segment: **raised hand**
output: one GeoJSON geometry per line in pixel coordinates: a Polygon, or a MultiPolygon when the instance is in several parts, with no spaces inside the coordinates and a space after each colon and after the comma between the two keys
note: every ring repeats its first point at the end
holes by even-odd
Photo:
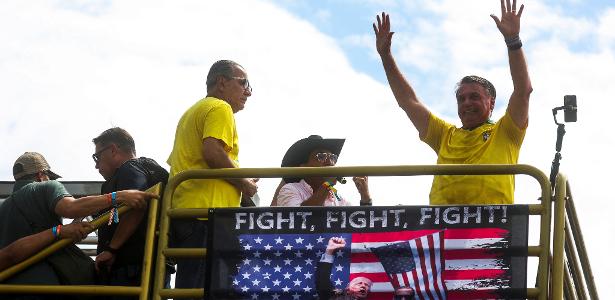
{"type": "Polygon", "coordinates": [[[498,17],[492,14],[491,16],[495,22],[497,27],[505,39],[513,38],[519,35],[520,29],[520,20],[524,7],[523,3],[520,7],[518,13],[516,7],[516,0],[513,0],[512,6],[510,0],[501,0],[501,19],[498,19],[498,17]]]}
{"type": "Polygon", "coordinates": [[[390,32],[390,19],[388,14],[382,12],[382,15],[380,16],[377,15],[377,25],[373,22],[373,27],[376,37],[376,46],[377,50],[380,55],[390,53],[392,38],[394,32],[390,32]]]}
{"type": "Polygon", "coordinates": [[[332,254],[337,250],[342,248],[346,246],[346,242],[343,238],[339,237],[331,237],[328,242],[328,244],[326,248],[326,253],[330,255],[334,255],[332,254]]]}
{"type": "Polygon", "coordinates": [[[368,181],[368,177],[366,176],[356,176],[352,178],[358,191],[361,195],[368,194],[369,194],[368,181]]]}

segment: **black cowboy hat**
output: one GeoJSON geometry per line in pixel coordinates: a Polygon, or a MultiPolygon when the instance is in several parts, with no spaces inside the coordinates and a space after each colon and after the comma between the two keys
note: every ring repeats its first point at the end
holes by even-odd
{"type": "MultiPolygon", "coordinates": [[[[325,139],[318,135],[310,135],[309,137],[301,139],[294,143],[287,151],[282,160],[281,167],[297,167],[306,162],[307,162],[309,154],[316,149],[326,149],[339,156],[345,141],[345,139],[325,139]]],[[[283,178],[286,183],[296,182],[300,181],[300,178],[283,178]]]]}

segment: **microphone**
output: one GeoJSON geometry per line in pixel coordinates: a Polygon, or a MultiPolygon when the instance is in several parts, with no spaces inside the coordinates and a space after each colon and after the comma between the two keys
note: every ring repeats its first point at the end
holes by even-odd
{"type": "Polygon", "coordinates": [[[347,180],[343,177],[340,176],[336,177],[336,180],[342,184],[346,184],[347,182],[347,180]]]}

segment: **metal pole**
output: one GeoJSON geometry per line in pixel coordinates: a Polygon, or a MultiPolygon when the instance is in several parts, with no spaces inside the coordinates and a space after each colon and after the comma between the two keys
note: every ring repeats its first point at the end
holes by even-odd
{"type": "Polygon", "coordinates": [[[557,180],[555,199],[554,218],[554,228],[553,257],[553,271],[552,275],[553,293],[553,299],[558,300],[563,299],[564,261],[564,243],[565,237],[564,232],[565,210],[566,184],[566,178],[563,174],[559,174],[557,180]]]}
{"type": "Polygon", "coordinates": [[[569,183],[567,181],[566,186],[567,195],[566,208],[572,231],[574,240],[585,279],[590,297],[593,300],[598,300],[599,298],[587,252],[585,245],[581,228],[577,215],[569,183]]]}
{"type": "MultiPolygon", "coordinates": [[[[140,295],[140,300],[145,300],[149,299],[150,286],[151,280],[151,271],[153,259],[153,251],[158,213],[159,199],[151,199],[149,203],[148,218],[147,222],[145,243],[144,250],[144,255],[142,267],[141,280],[142,293],[140,295]]],[[[161,195],[161,183],[154,186],[154,190],[152,192],[158,195],[161,195]]]]}

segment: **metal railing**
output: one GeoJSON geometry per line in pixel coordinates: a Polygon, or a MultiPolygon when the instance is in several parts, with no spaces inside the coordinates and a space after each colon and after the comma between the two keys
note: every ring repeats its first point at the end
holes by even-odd
{"type": "MultiPolygon", "coordinates": [[[[159,205],[158,199],[150,199],[148,212],[148,216],[141,281],[140,286],[109,286],[87,285],[80,286],[76,285],[67,286],[33,285],[7,284],[0,284],[0,294],[50,294],[73,295],[105,295],[128,296],[140,296],[141,300],[149,299],[150,283],[153,253],[159,205]]],[[[54,243],[38,253],[20,263],[0,272],[0,283],[28,267],[44,259],[51,254],[72,243],[71,239],[62,239],[54,243]]],[[[109,215],[108,213],[90,222],[95,229],[104,225],[108,219],[109,215]]],[[[157,184],[146,191],[161,195],[161,184],[157,184]]],[[[119,207],[119,214],[123,214],[130,209],[125,206],[119,207]]]]}
{"type": "MultiPolygon", "coordinates": [[[[539,257],[536,288],[527,288],[527,298],[548,299],[589,299],[598,299],[597,293],[569,185],[564,175],[559,174],[556,184],[555,196],[552,200],[549,178],[539,170],[529,165],[420,165],[416,166],[378,166],[356,167],[302,168],[273,168],[194,170],[183,172],[172,178],[167,185],[161,205],[160,232],[156,257],[156,271],[152,275],[153,251],[157,225],[158,199],[150,199],[141,286],[53,286],[1,284],[6,279],[69,244],[70,240],[58,241],[32,257],[0,273],[0,290],[0,294],[20,294],[112,295],[133,296],[139,295],[143,299],[203,297],[204,289],[164,289],[165,258],[204,258],[207,252],[205,248],[168,248],[168,242],[170,219],[208,217],[208,209],[172,209],[171,204],[174,191],[181,182],[191,179],[236,178],[318,177],[323,176],[356,176],[360,175],[377,176],[459,175],[487,175],[520,174],[529,175],[537,180],[541,188],[541,204],[529,204],[530,214],[540,216],[540,230],[539,245],[528,245],[528,256],[539,257]],[[552,204],[553,206],[553,255],[550,263],[551,224],[552,204]],[[153,277],[154,288],[150,297],[150,282],[153,277]]],[[[96,229],[105,223],[105,216],[91,222],[96,229]]],[[[160,184],[150,191],[160,194],[160,184]]],[[[129,208],[121,207],[120,214],[129,208]]]]}
{"type": "Polygon", "coordinates": [[[205,248],[169,248],[168,241],[168,235],[171,219],[178,218],[207,218],[209,209],[180,209],[171,207],[174,192],[181,182],[192,179],[266,178],[291,177],[384,176],[450,175],[490,175],[523,174],[531,176],[537,180],[541,189],[541,204],[529,204],[530,215],[541,215],[539,245],[528,246],[528,256],[537,256],[539,260],[536,288],[527,288],[527,298],[548,299],[564,299],[556,290],[563,290],[564,275],[556,270],[563,270],[564,214],[565,206],[563,201],[565,193],[555,198],[555,209],[557,216],[554,221],[555,231],[553,265],[554,275],[549,277],[550,234],[551,220],[551,189],[549,178],[542,172],[536,168],[528,165],[416,165],[414,166],[373,166],[351,167],[301,168],[247,168],[204,170],[191,170],[180,173],[170,179],[165,189],[161,209],[162,213],[160,217],[160,234],[158,243],[156,268],[152,295],[152,299],[171,298],[202,298],[204,294],[204,289],[167,289],[163,288],[165,269],[164,261],[168,258],[204,258],[207,252],[205,248]],[[554,290],[553,295],[549,295],[549,278],[554,290]]]}
{"type": "Polygon", "coordinates": [[[565,252],[566,256],[565,267],[565,275],[567,279],[565,299],[579,299],[583,300],[588,299],[597,300],[599,299],[590,264],[580,224],[578,219],[570,186],[568,181],[559,181],[556,185],[556,190],[560,185],[565,187],[566,214],[565,227],[565,252]]]}

